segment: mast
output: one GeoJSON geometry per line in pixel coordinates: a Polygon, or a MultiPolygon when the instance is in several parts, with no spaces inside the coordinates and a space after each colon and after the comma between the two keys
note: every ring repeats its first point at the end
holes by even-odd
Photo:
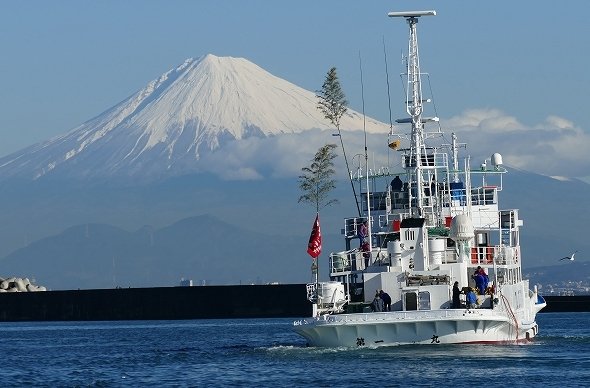
{"type": "Polygon", "coordinates": [[[453,168],[454,171],[453,176],[453,182],[455,183],[459,182],[458,167],[458,154],[457,137],[455,133],[453,131],[452,136],[452,146],[453,168]]]}
{"type": "Polygon", "coordinates": [[[372,232],[371,211],[369,171],[368,162],[367,134],[366,131],[366,121],[364,99],[364,88],[361,56],[359,50],[359,64],[361,87],[361,92],[363,112],[363,124],[364,138],[365,166],[366,184],[367,206],[367,225],[368,251],[370,255],[369,261],[372,262],[372,232]]]}
{"type": "MultiPolygon", "coordinates": [[[[406,110],[411,118],[395,120],[399,123],[411,123],[412,127],[412,131],[410,139],[410,152],[408,165],[414,168],[416,201],[416,207],[412,207],[413,216],[423,217],[424,195],[423,187],[424,185],[424,178],[422,175],[422,154],[426,155],[426,150],[424,144],[424,121],[435,121],[436,118],[423,120],[422,116],[423,110],[423,99],[422,94],[417,33],[417,28],[418,18],[424,16],[435,16],[437,11],[431,10],[429,11],[397,12],[392,12],[388,13],[388,17],[405,17],[409,26],[409,40],[407,64],[407,69],[406,110]]],[[[410,204],[412,201],[413,191],[410,189],[410,204]]]]}

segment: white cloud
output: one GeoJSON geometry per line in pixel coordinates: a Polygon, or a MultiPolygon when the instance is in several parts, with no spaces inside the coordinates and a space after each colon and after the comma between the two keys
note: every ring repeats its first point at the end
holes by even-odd
{"type": "MultiPolygon", "coordinates": [[[[302,167],[309,165],[315,154],[320,147],[329,143],[337,144],[337,157],[334,162],[336,170],[344,178],[346,169],[339,136],[332,136],[335,131],[327,130],[311,130],[296,134],[287,134],[263,138],[250,138],[229,142],[213,153],[203,155],[200,164],[201,170],[214,173],[225,179],[232,180],[245,180],[260,179],[264,177],[296,177],[300,175],[302,167]]],[[[360,131],[342,131],[342,137],[350,169],[356,170],[360,159],[364,162],[364,157],[354,156],[360,153],[364,154],[364,133],[360,131]]],[[[367,138],[370,160],[377,159],[370,165],[381,166],[387,162],[387,154],[382,152],[387,145],[387,134],[367,134],[367,138]]]]}
{"type": "Polygon", "coordinates": [[[527,128],[514,117],[505,115],[503,112],[497,109],[471,109],[465,111],[459,116],[453,117],[447,120],[445,124],[450,128],[460,128],[464,130],[490,132],[508,132],[516,129],[525,130],[527,128]]]}
{"type": "Polygon", "coordinates": [[[549,116],[545,121],[545,123],[554,127],[564,129],[573,128],[574,124],[569,120],[556,116],[549,116]]]}
{"type": "Polygon", "coordinates": [[[442,122],[448,132],[455,131],[458,135],[460,140],[468,143],[468,151],[475,160],[489,157],[494,152],[502,153],[505,164],[522,169],[550,176],[585,176],[590,166],[590,159],[587,154],[590,147],[590,134],[574,125],[570,120],[556,116],[549,116],[543,121],[532,126],[526,126],[513,117],[505,114],[501,111],[496,109],[467,110],[461,115],[442,122]]]}
{"type": "MultiPolygon", "coordinates": [[[[459,141],[468,143],[467,151],[474,166],[498,151],[506,165],[550,176],[584,177],[590,169],[590,159],[587,154],[590,149],[590,135],[569,120],[556,116],[549,116],[543,121],[531,126],[523,125],[519,120],[496,109],[467,110],[461,115],[440,121],[446,136],[440,139],[440,143],[450,143],[452,131],[456,133],[459,141]]],[[[312,130],[296,134],[279,135],[267,138],[250,138],[228,143],[216,152],[203,156],[201,165],[205,171],[211,172],[229,180],[249,180],[267,177],[297,177],[303,167],[309,164],[318,148],[328,143],[338,144],[335,166],[341,179],[346,179],[346,169],[339,138],[331,135],[336,131],[326,130],[312,130]]],[[[367,138],[370,168],[389,166],[391,170],[401,169],[400,154],[387,148],[388,138],[386,134],[369,134],[367,138]]],[[[342,136],[350,170],[357,171],[359,160],[364,161],[364,133],[360,131],[343,132],[342,136]]],[[[410,128],[397,126],[393,132],[402,134],[410,128]]],[[[408,140],[402,139],[401,148],[408,146],[408,140]]]]}

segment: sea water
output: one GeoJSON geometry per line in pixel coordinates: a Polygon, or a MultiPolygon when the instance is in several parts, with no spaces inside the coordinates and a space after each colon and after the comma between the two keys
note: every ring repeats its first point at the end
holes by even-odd
{"type": "Polygon", "coordinates": [[[292,319],[193,320],[189,321],[63,322],[0,323],[0,376],[4,386],[98,386],[102,387],[141,386],[313,386],[365,387],[369,386],[406,387],[433,386],[479,387],[498,386],[558,386],[563,387],[590,386],[590,313],[544,313],[537,315],[541,333],[530,343],[514,345],[450,345],[404,346],[378,348],[330,349],[306,347],[305,340],[292,331],[292,319]]]}

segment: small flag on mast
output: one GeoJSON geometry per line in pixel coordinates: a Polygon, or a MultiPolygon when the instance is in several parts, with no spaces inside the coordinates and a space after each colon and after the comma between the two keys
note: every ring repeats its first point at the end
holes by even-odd
{"type": "Polygon", "coordinates": [[[307,251],[310,256],[315,259],[321,254],[322,244],[322,240],[320,228],[319,217],[319,212],[316,217],[310,237],[308,245],[307,251]]]}

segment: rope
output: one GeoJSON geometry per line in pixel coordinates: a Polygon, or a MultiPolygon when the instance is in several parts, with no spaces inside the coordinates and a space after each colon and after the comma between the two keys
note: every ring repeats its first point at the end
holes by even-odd
{"type": "Polygon", "coordinates": [[[516,327],[516,340],[518,340],[519,332],[519,328],[518,321],[506,297],[502,294],[500,294],[504,303],[507,307],[510,314],[514,322],[514,326],[516,327]]]}

